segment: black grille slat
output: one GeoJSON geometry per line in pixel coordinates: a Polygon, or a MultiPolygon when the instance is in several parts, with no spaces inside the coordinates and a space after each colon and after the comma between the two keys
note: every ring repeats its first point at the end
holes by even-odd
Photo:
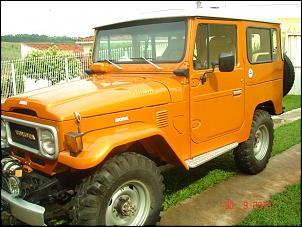
{"type": "Polygon", "coordinates": [[[14,152],[14,154],[20,157],[25,158],[25,153],[21,151],[17,150],[12,151],[14,152]]]}
{"type": "Polygon", "coordinates": [[[30,156],[31,161],[32,161],[40,165],[45,166],[45,160],[32,156],[30,156]]]}
{"type": "Polygon", "coordinates": [[[16,143],[30,147],[34,149],[39,150],[38,137],[36,129],[34,128],[10,122],[11,137],[13,142],[16,143]],[[18,131],[20,133],[24,135],[22,136],[17,134],[18,131]],[[30,136],[26,136],[27,132],[30,136]],[[34,135],[34,140],[33,138],[34,135]]]}

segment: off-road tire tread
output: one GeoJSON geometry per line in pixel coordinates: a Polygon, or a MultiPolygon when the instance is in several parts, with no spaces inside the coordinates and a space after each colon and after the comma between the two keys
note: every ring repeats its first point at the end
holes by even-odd
{"type": "Polygon", "coordinates": [[[250,135],[247,141],[240,143],[238,147],[234,149],[233,153],[234,155],[234,160],[237,168],[243,172],[250,174],[256,174],[262,171],[266,166],[269,161],[270,156],[272,151],[272,145],[274,137],[274,130],[273,121],[270,115],[267,111],[261,110],[256,110],[254,114],[250,135]],[[256,131],[262,124],[266,124],[269,131],[270,140],[266,155],[261,161],[257,161],[254,156],[253,151],[253,145],[256,131]]]}
{"type": "Polygon", "coordinates": [[[159,207],[155,207],[147,219],[145,225],[154,225],[160,221],[160,213],[163,209],[163,203],[165,199],[163,192],[165,190],[165,186],[163,183],[163,177],[160,172],[159,168],[155,164],[155,163],[146,157],[133,152],[127,152],[115,156],[110,159],[93,174],[83,180],[81,184],[76,187],[76,191],[77,195],[71,200],[72,208],[69,214],[71,220],[71,225],[84,225],[88,226],[97,225],[105,225],[105,223],[97,223],[96,216],[101,205],[98,203],[108,196],[107,189],[126,171],[131,170],[135,170],[139,171],[143,170],[148,172],[148,177],[153,178],[153,185],[151,186],[156,192],[155,198],[159,207]]]}

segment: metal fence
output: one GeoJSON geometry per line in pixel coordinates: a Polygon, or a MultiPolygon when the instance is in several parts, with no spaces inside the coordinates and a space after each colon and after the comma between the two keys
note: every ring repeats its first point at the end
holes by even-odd
{"type": "Polygon", "coordinates": [[[85,72],[85,69],[89,67],[90,54],[78,53],[73,53],[66,55],[61,55],[47,56],[32,58],[27,58],[5,61],[1,61],[1,101],[5,100],[6,98],[17,94],[36,89],[53,85],[59,83],[65,83],[74,80],[78,80],[86,78],[88,76],[85,72]]]}
{"type": "MultiPolygon", "coordinates": [[[[72,53],[65,55],[59,55],[47,56],[32,58],[25,58],[5,61],[1,61],[1,103],[7,98],[21,93],[40,88],[54,85],[60,83],[65,83],[70,81],[83,79],[89,76],[84,72],[89,66],[90,57],[91,53],[87,54],[81,53],[72,53]]],[[[128,58],[132,53],[132,47],[128,48],[121,48],[111,49],[115,59],[121,59],[128,58]]],[[[162,53],[168,43],[161,44],[161,43],[157,45],[157,50],[162,53]]],[[[109,54],[104,51],[98,54],[103,57],[109,54]]],[[[141,49],[143,54],[144,48],[141,49]]]]}

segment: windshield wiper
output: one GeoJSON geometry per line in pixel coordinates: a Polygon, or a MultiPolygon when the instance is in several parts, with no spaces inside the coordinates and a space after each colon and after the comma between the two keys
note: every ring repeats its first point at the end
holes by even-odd
{"type": "MultiPolygon", "coordinates": [[[[115,66],[117,68],[121,70],[124,69],[118,65],[107,59],[104,59],[104,61],[106,61],[111,64],[115,66]]],[[[99,60],[99,62],[100,62],[100,61],[99,60]]]]}
{"type": "Polygon", "coordinates": [[[143,57],[138,57],[140,58],[130,58],[133,59],[143,59],[144,60],[155,67],[156,68],[160,70],[163,69],[154,63],[143,57]]]}

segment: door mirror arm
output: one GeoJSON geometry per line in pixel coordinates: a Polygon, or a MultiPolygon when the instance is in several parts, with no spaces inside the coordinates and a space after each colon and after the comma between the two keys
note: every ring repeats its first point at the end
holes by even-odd
{"type": "Polygon", "coordinates": [[[213,73],[216,65],[218,65],[218,61],[213,61],[212,63],[211,61],[212,67],[213,68],[209,71],[204,72],[204,73],[200,78],[200,79],[202,83],[202,86],[206,81],[206,74],[213,73]]]}

